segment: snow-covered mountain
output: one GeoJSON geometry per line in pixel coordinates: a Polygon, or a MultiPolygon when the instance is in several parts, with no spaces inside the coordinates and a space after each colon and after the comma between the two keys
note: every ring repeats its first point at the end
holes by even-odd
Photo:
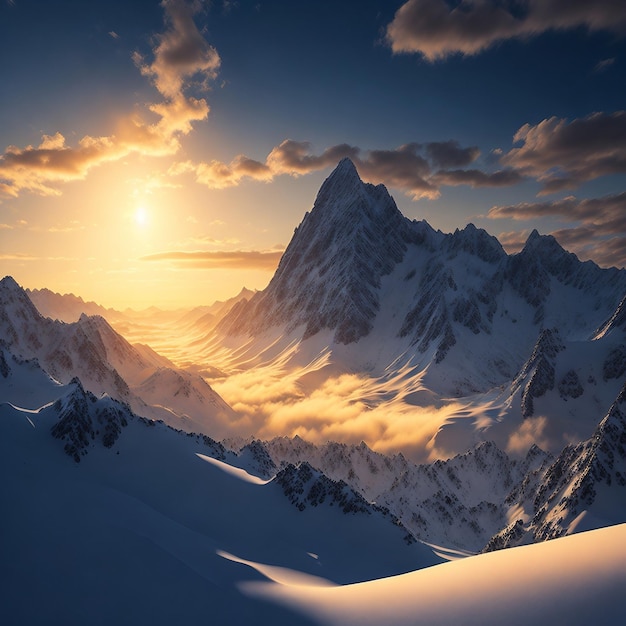
{"type": "MultiPolygon", "coordinates": [[[[521,429],[530,440],[521,454],[534,442],[556,455],[566,443],[588,438],[618,394],[624,374],[621,357],[626,351],[625,321],[626,269],[603,269],[564,250],[553,237],[532,232],[520,253],[508,256],[496,238],[470,224],[448,235],[432,229],[426,222],[411,221],[400,213],[384,186],[363,183],[350,159],[343,159],[321,187],[312,209],[297,228],[268,287],[233,307],[199,345],[196,359],[205,359],[229,374],[252,370],[286,378],[300,368],[301,374],[296,383],[306,396],[343,373],[361,376],[363,395],[359,400],[369,408],[392,403],[406,407],[442,407],[456,397],[465,408],[443,418],[431,441],[441,456],[463,452],[479,441],[495,440],[499,447],[511,449],[521,429]],[[604,374],[613,364],[616,375],[604,374]]],[[[222,393],[229,400],[229,384],[222,385],[222,393]]],[[[254,406],[247,407],[251,416],[259,412],[254,406]]],[[[239,377],[240,389],[247,380],[239,377]]]]}
{"type": "Polygon", "coordinates": [[[589,440],[567,446],[554,462],[527,475],[522,483],[512,490],[507,499],[513,518],[510,524],[490,540],[487,550],[495,549],[550,539],[581,530],[606,526],[626,521],[626,382],[616,400],[589,440]]]}
{"type": "Polygon", "coordinates": [[[285,466],[305,462],[335,480],[344,481],[367,500],[387,508],[417,539],[463,553],[490,550],[549,539],[594,528],[626,522],[626,423],[624,411],[626,392],[623,388],[609,412],[588,441],[566,447],[556,458],[533,445],[523,458],[513,459],[491,442],[485,442],[466,452],[445,461],[416,465],[400,454],[387,456],[371,450],[365,443],[350,445],[333,442],[316,446],[299,438],[278,438],[268,441],[256,440],[238,448],[238,455],[257,475],[270,477],[285,466]]]}
{"type": "MultiPolygon", "coordinates": [[[[587,340],[613,314],[626,292],[626,270],[602,269],[591,262],[582,262],[562,248],[553,237],[532,232],[520,254],[507,255],[495,237],[472,225],[448,235],[433,230],[426,222],[411,221],[401,214],[384,186],[363,183],[350,159],[343,159],[322,186],[313,207],[296,230],[267,289],[235,307],[217,326],[223,334],[258,336],[274,328],[287,335],[298,328],[301,341],[328,330],[332,348],[341,356],[341,346],[359,342],[361,355],[372,371],[381,371],[402,353],[429,370],[425,380],[433,391],[451,396],[479,392],[510,381],[523,365],[543,329],[556,327],[567,340],[587,340]],[[379,350],[380,358],[372,360],[372,345],[390,344],[391,350],[379,350]]],[[[364,366],[352,350],[353,367],[364,366]]]]}
{"type": "Polygon", "coordinates": [[[0,485],[3,508],[0,531],[5,540],[0,561],[2,613],[6,623],[110,624],[137,621],[164,624],[174,621],[195,622],[208,616],[215,623],[248,624],[307,624],[307,620],[294,621],[289,611],[243,596],[238,586],[245,581],[268,579],[247,566],[247,561],[271,564],[276,576],[299,577],[304,583],[345,584],[401,573],[442,562],[427,545],[406,540],[407,532],[391,517],[347,488],[304,466],[287,468],[268,482],[214,458],[234,456],[208,437],[185,433],[134,415],[128,407],[107,396],[96,398],[76,380],[55,389],[57,400],[32,411],[6,402],[0,403],[0,470],[5,478],[0,485]]]}
{"type": "MultiPolygon", "coordinates": [[[[257,443],[238,456],[208,437],[186,433],[134,415],[128,407],[107,396],[97,398],[75,380],[64,386],[42,379],[53,401],[31,410],[3,401],[0,407],[0,491],[5,513],[0,517],[0,532],[5,539],[0,567],[4,619],[11,623],[109,624],[136,621],[164,624],[204,620],[238,625],[381,624],[442,624],[466,622],[469,617],[482,624],[563,622],[569,624],[618,623],[623,611],[620,592],[626,582],[625,524],[540,544],[444,562],[437,552],[459,559],[462,551],[440,550],[411,539],[391,513],[305,463],[289,464],[265,481],[238,467],[263,458],[257,443]]],[[[486,481],[472,485],[478,495],[490,493],[499,478],[486,470],[506,461],[494,446],[485,445],[448,467],[442,462],[432,465],[430,479],[443,486],[463,482],[482,467],[486,481]]],[[[624,402],[622,398],[601,428],[597,446],[589,446],[586,452],[601,459],[605,469],[612,454],[623,458],[604,475],[596,468],[598,483],[623,474],[624,402]]],[[[0,364],[0,374],[18,378],[39,365],[6,356],[0,364]]],[[[356,465],[382,462],[363,447],[351,452],[356,465]]],[[[536,450],[522,470],[536,468],[540,455],[536,450]]],[[[329,448],[326,459],[339,457],[329,448]]]]}
{"type": "Polygon", "coordinates": [[[46,288],[39,289],[25,289],[26,293],[37,309],[43,316],[69,323],[77,321],[83,313],[90,316],[97,315],[101,316],[111,322],[124,318],[123,313],[110,308],[106,308],[94,302],[86,302],[79,296],[72,294],[58,294],[46,288]]]}
{"type": "Polygon", "coordinates": [[[44,317],[37,310],[24,290],[10,276],[0,280],[0,336],[10,354],[20,359],[36,359],[45,372],[56,381],[67,383],[77,376],[86,389],[98,396],[104,393],[131,406],[137,413],[156,419],[161,419],[185,430],[205,433],[217,431],[230,421],[235,413],[200,376],[179,370],[169,361],[146,346],[133,346],[114,330],[103,317],[82,315],[76,322],[66,323],[44,317]]]}

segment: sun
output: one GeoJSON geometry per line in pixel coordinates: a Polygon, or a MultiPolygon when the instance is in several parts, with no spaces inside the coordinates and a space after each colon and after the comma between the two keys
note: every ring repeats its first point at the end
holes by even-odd
{"type": "Polygon", "coordinates": [[[147,225],[148,221],[148,212],[144,206],[140,206],[136,208],[134,215],[134,220],[137,226],[143,227],[147,225]]]}

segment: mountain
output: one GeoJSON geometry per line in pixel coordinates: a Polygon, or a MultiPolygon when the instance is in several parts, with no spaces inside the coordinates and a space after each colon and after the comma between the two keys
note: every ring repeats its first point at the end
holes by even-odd
{"type": "Polygon", "coordinates": [[[582,262],[564,250],[553,237],[532,232],[520,254],[507,255],[495,237],[471,225],[447,235],[433,230],[427,223],[412,221],[402,215],[384,187],[363,183],[350,159],[343,159],[322,186],[313,207],[298,226],[268,287],[232,309],[216,327],[223,336],[286,335],[304,341],[322,333],[340,360],[349,350],[341,346],[358,343],[360,350],[351,350],[352,367],[381,371],[399,357],[409,358],[422,369],[428,368],[425,380],[433,391],[450,396],[481,392],[511,380],[523,365],[543,329],[557,327],[566,339],[587,339],[613,313],[626,292],[626,270],[602,269],[591,262],[582,262]],[[375,346],[388,345],[374,358],[375,346]]]}
{"type": "Polygon", "coordinates": [[[378,292],[382,280],[404,256],[409,242],[416,240],[417,234],[409,226],[384,187],[361,183],[352,161],[344,158],[322,186],[312,209],[296,230],[267,289],[236,308],[231,316],[219,326],[229,332],[257,332],[271,325],[284,325],[287,332],[302,325],[304,339],[323,329],[333,330],[336,343],[351,343],[368,334],[380,305],[378,292]]]}
{"type": "Polygon", "coordinates": [[[94,302],[86,302],[80,297],[73,294],[66,294],[62,295],[54,292],[46,288],[41,289],[25,289],[26,293],[40,313],[46,317],[69,323],[77,321],[83,313],[90,316],[97,315],[101,316],[112,322],[123,319],[124,314],[113,309],[108,309],[94,302]]]}
{"type": "Polygon", "coordinates": [[[255,441],[241,448],[237,453],[245,459],[252,452],[259,461],[255,466],[261,475],[272,476],[281,468],[298,463],[306,463],[334,480],[344,482],[370,502],[375,502],[397,517],[415,538],[435,545],[465,552],[480,552],[492,537],[508,525],[508,506],[505,501],[510,492],[522,485],[529,474],[543,467],[552,457],[534,446],[522,460],[512,460],[492,442],[482,443],[465,453],[444,461],[417,465],[409,461],[401,454],[389,456],[373,451],[363,442],[355,446],[333,442],[317,446],[301,439],[281,437],[268,441],[255,441]]]}
{"type": "Polygon", "coordinates": [[[554,462],[542,470],[530,473],[520,485],[509,494],[507,501],[515,512],[514,519],[508,526],[491,539],[486,549],[490,550],[560,537],[572,532],[626,522],[626,383],[623,383],[620,393],[589,440],[567,446],[554,462]]]}
{"type": "MultiPolygon", "coordinates": [[[[409,539],[392,515],[306,463],[288,464],[268,481],[229,464],[238,457],[208,437],[186,433],[134,415],[128,407],[108,397],[95,398],[76,379],[63,388],[54,387],[60,398],[33,411],[0,402],[0,472],[7,478],[0,483],[0,494],[6,510],[0,518],[0,533],[7,538],[0,565],[3,586],[3,616],[11,623],[123,624],[129,619],[156,624],[207,619],[236,626],[269,624],[299,626],[318,624],[442,624],[467,622],[468,616],[482,624],[563,622],[569,624],[618,623],[623,611],[620,592],[626,582],[626,525],[619,525],[548,542],[459,559],[461,552],[448,551],[456,559],[444,564],[436,552],[446,552],[409,539]]],[[[613,424],[624,420],[622,398],[602,428],[613,448],[595,447],[604,466],[622,438],[613,424]]],[[[476,455],[476,468],[500,456],[489,446],[476,455]]],[[[465,480],[463,471],[447,480],[465,480]]],[[[12,360],[12,371],[25,365],[12,360]]],[[[614,465],[611,476],[624,467],[614,465]]]]}
{"type": "Polygon", "coordinates": [[[38,311],[24,290],[9,276],[0,281],[0,334],[9,353],[19,359],[35,359],[44,371],[55,380],[65,384],[77,376],[86,389],[98,397],[104,393],[131,406],[137,413],[155,419],[161,419],[180,428],[204,433],[224,428],[234,416],[234,412],[200,376],[179,370],[168,360],[144,346],[134,347],[114,330],[103,317],[82,314],[76,322],[66,323],[44,317],[38,311]]]}
{"type": "Polygon", "coordinates": [[[5,478],[0,485],[0,496],[4,506],[0,529],[5,541],[0,567],[3,584],[3,617],[9,623],[109,624],[136,621],[161,624],[210,618],[217,623],[248,624],[309,624],[308,618],[296,619],[290,610],[247,597],[240,589],[246,583],[284,576],[314,584],[341,585],[402,573],[442,562],[427,545],[405,540],[407,532],[387,514],[370,505],[346,487],[302,466],[291,466],[271,481],[261,480],[214,457],[229,458],[229,453],[209,437],[185,433],[134,415],[127,406],[107,397],[96,398],[75,379],[59,391],[59,399],[31,411],[0,402],[0,470],[5,478]],[[268,563],[268,576],[257,574],[248,563],[268,563]],[[287,496],[302,491],[306,507],[287,496]]]}
{"type": "MultiPolygon", "coordinates": [[[[420,419],[418,408],[443,407],[454,397],[467,407],[444,417],[431,442],[442,457],[461,453],[479,441],[493,440],[503,449],[510,449],[521,438],[530,439],[523,454],[533,442],[557,455],[566,442],[588,438],[619,392],[619,376],[605,376],[603,368],[615,363],[618,372],[626,346],[624,327],[626,270],[604,269],[563,249],[554,237],[532,232],[520,253],[508,255],[495,237],[471,224],[448,235],[433,229],[425,222],[410,220],[402,215],[384,186],[363,183],[350,159],[344,159],[324,182],[312,207],[296,230],[267,289],[235,305],[197,345],[202,347],[201,358],[215,364],[226,376],[254,370],[250,385],[265,371],[267,379],[302,372],[295,384],[305,397],[332,386],[343,373],[361,377],[362,398],[350,397],[370,408],[401,405],[420,419]]],[[[262,406],[247,409],[252,416],[262,412],[262,406]]],[[[316,415],[306,412],[306,419],[311,423],[316,415]]],[[[240,390],[247,382],[239,375],[240,390]]]]}

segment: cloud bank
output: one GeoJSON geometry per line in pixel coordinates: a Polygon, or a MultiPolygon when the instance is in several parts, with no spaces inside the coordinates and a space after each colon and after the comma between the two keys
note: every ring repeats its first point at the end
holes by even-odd
{"type": "Polygon", "coordinates": [[[512,185],[521,181],[523,176],[509,168],[494,172],[486,172],[475,169],[462,169],[474,162],[481,155],[477,146],[463,147],[455,140],[422,144],[414,142],[405,144],[393,149],[380,149],[366,150],[347,144],[340,144],[329,147],[319,154],[315,154],[309,142],[286,139],[271,150],[264,162],[252,159],[244,155],[239,155],[229,163],[214,161],[203,163],[180,162],[170,168],[170,174],[193,173],[196,181],[216,190],[237,185],[246,180],[270,182],[280,175],[300,176],[329,167],[334,167],[343,157],[349,157],[355,164],[364,180],[377,184],[382,183],[402,190],[413,199],[427,198],[434,199],[440,196],[439,186],[468,185],[474,187],[495,187],[512,185]]]}
{"type": "Polygon", "coordinates": [[[623,34],[626,30],[626,13],[622,0],[488,0],[464,0],[452,3],[445,0],[408,0],[398,10],[386,31],[386,39],[394,53],[418,53],[431,62],[445,58],[455,54],[476,55],[503,41],[513,39],[528,39],[550,30],[566,30],[583,27],[591,31],[609,31],[623,34]]]}
{"type": "Polygon", "coordinates": [[[418,463],[450,455],[435,446],[435,435],[447,418],[461,408],[460,404],[452,403],[440,408],[432,406],[417,407],[407,404],[400,399],[373,406],[367,395],[375,394],[378,381],[354,374],[344,374],[330,377],[313,390],[305,393],[300,378],[307,373],[307,369],[286,370],[275,366],[266,366],[234,374],[222,381],[214,381],[210,384],[239,414],[237,421],[229,423],[225,436],[232,436],[233,432],[243,437],[255,436],[265,440],[280,436],[299,436],[312,443],[321,444],[331,441],[357,444],[363,441],[379,452],[391,454],[402,451],[418,463]]]}

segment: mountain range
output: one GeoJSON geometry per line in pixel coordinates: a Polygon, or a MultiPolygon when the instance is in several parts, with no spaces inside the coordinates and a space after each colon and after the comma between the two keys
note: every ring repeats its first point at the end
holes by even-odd
{"type": "Polygon", "coordinates": [[[6,614],[17,623],[114,623],[136,614],[160,624],[207,615],[232,624],[383,623],[367,596],[378,593],[395,599],[384,623],[449,623],[468,611],[483,623],[523,623],[548,615],[582,625],[592,613],[613,620],[620,610],[616,591],[626,580],[622,557],[626,518],[626,271],[579,261],[553,238],[533,232],[520,253],[508,255],[496,239],[471,224],[448,235],[402,215],[384,186],[362,183],[352,162],[344,158],[322,186],[312,209],[298,226],[267,289],[188,311],[119,312],[45,290],[24,291],[10,276],[0,281],[0,435],[3,499],[9,512],[0,528],[11,541],[2,560],[6,614]],[[440,577],[448,578],[455,597],[446,605],[421,598],[422,622],[408,588],[417,584],[434,595],[440,577]],[[549,575],[523,576],[527,592],[511,590],[512,570],[533,557],[549,575]],[[428,433],[420,449],[402,446],[412,429],[428,433]],[[550,580],[559,572],[578,598],[574,599],[550,580]],[[521,599],[530,589],[539,598],[535,614],[521,599]],[[372,440],[353,441],[362,421],[372,440]],[[482,580],[461,594],[458,580],[482,580]],[[507,601],[494,605],[492,589],[507,601]],[[438,420],[424,427],[427,411],[438,420]],[[529,546],[550,539],[555,547],[529,546]],[[152,346],[137,341],[143,331],[152,346]]]}

